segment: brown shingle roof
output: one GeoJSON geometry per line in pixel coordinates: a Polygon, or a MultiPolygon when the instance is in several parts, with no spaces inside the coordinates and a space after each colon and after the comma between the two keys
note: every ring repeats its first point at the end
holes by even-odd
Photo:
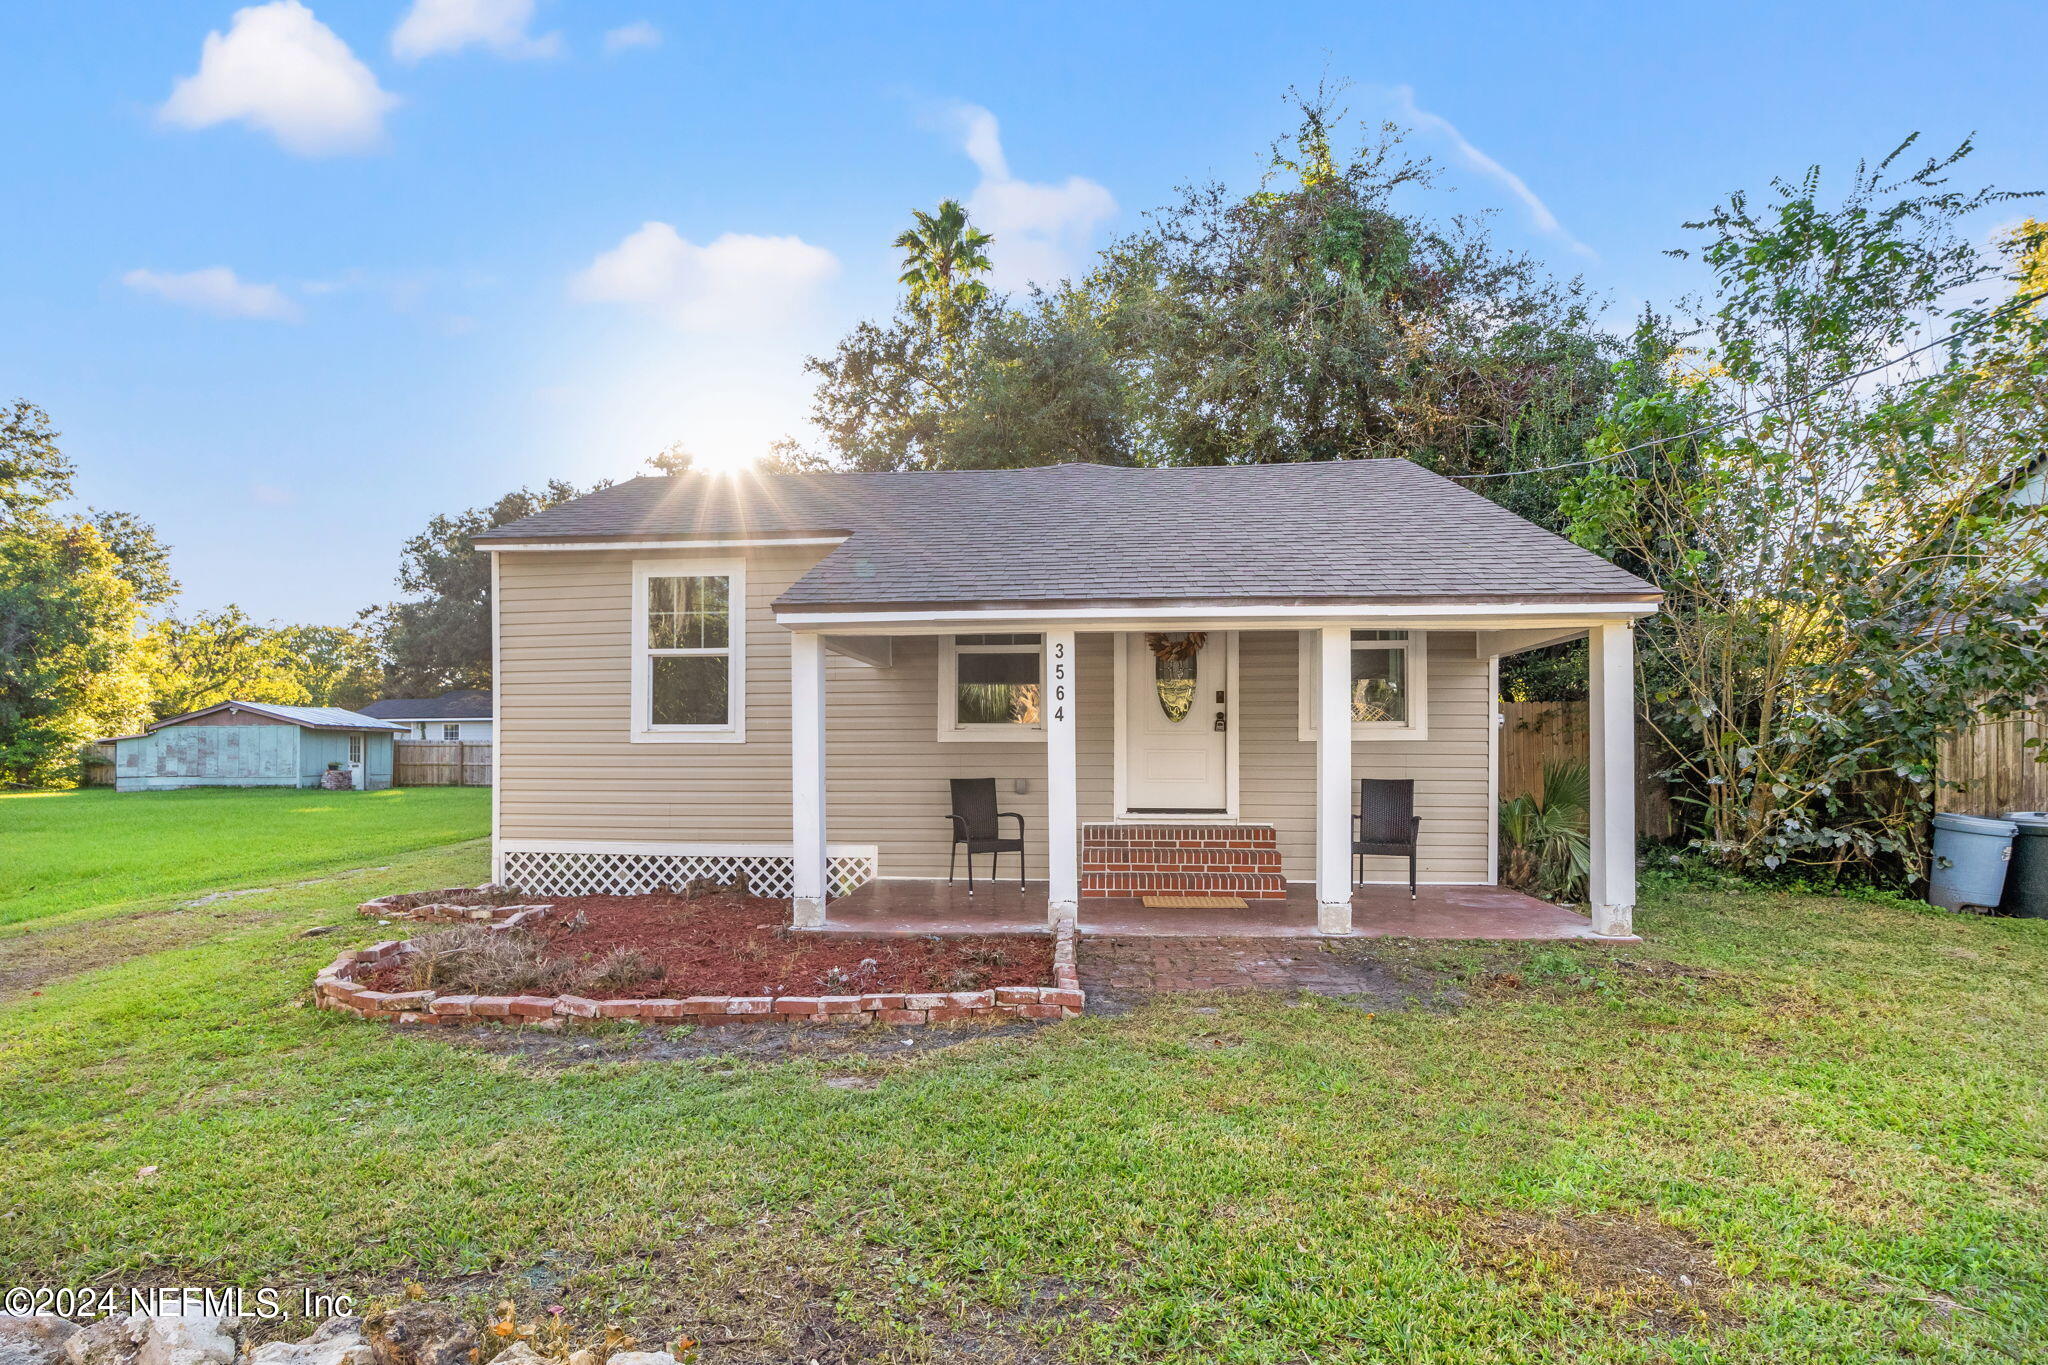
{"type": "Polygon", "coordinates": [[[778,607],[815,609],[972,603],[1492,599],[1644,600],[1658,595],[1652,585],[1406,459],[1369,461],[1181,468],[1129,468],[1077,465],[996,471],[649,477],[617,485],[477,537],[482,542],[633,540],[737,535],[845,534],[848,538],[778,599],[778,607]]]}

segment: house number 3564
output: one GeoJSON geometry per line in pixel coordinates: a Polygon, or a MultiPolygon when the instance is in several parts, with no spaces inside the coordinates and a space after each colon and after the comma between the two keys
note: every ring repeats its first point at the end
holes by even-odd
{"type": "Polygon", "coordinates": [[[1065,643],[1061,641],[1053,644],[1052,652],[1053,662],[1053,719],[1061,723],[1066,720],[1064,703],[1067,697],[1066,681],[1068,674],[1065,643]]]}

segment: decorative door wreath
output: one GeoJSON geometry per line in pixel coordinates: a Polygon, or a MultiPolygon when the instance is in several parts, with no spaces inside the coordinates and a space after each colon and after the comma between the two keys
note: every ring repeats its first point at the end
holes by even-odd
{"type": "Polygon", "coordinates": [[[1204,646],[1207,632],[1188,632],[1177,640],[1164,633],[1146,633],[1144,638],[1147,648],[1160,660],[1166,662],[1180,662],[1194,658],[1204,646]]]}

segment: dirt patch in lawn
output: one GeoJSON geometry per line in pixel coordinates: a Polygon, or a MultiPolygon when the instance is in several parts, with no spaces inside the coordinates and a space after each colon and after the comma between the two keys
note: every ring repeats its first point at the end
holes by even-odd
{"type": "Polygon", "coordinates": [[[1123,1015],[1159,996],[1232,991],[1302,992],[1339,1000],[1365,1010],[1394,1009],[1429,1001],[1437,983],[1427,974],[1398,970],[1376,955],[1306,939],[1173,936],[1140,938],[1085,937],[1076,953],[1080,977],[1091,1014],[1123,1015]]]}
{"type": "Polygon", "coordinates": [[[215,892],[160,908],[147,908],[75,922],[27,921],[0,935],[0,1002],[35,994],[56,980],[151,954],[194,946],[232,932],[273,923],[298,912],[293,909],[240,908],[233,902],[333,882],[383,869],[375,866],[268,887],[215,892]]]}
{"type": "Polygon", "coordinates": [[[1590,1311],[1666,1335],[1717,1331],[1741,1320],[1723,1301],[1733,1282],[1718,1266],[1709,1247],[1687,1234],[1651,1220],[1602,1215],[1537,1214],[1515,1210],[1467,1219],[1461,1256],[1467,1264],[1523,1286],[1535,1293],[1565,1293],[1590,1311]]]}
{"type": "Polygon", "coordinates": [[[693,899],[676,895],[584,896],[553,899],[550,912],[498,937],[526,950],[524,965],[483,946],[482,929],[421,929],[411,939],[425,951],[420,957],[387,963],[365,982],[379,990],[454,989],[479,994],[579,994],[596,1000],[701,995],[765,996],[968,991],[1007,986],[1042,986],[1052,981],[1052,940],[1049,935],[909,936],[823,935],[790,930],[781,901],[729,894],[693,899]],[[437,943],[458,948],[434,961],[437,943]]]}
{"type": "Polygon", "coordinates": [[[289,911],[264,914],[236,911],[177,908],[104,918],[0,938],[0,1002],[36,994],[56,980],[148,955],[193,946],[226,934],[277,920],[289,911]]]}

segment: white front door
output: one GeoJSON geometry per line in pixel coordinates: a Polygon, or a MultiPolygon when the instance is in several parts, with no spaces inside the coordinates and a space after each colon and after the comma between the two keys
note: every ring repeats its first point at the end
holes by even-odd
{"type": "Polygon", "coordinates": [[[367,790],[366,741],[365,735],[358,733],[351,733],[348,738],[348,768],[351,778],[353,790],[367,790]]]}
{"type": "Polygon", "coordinates": [[[1125,811],[1130,814],[1223,814],[1227,811],[1230,708],[1226,692],[1232,632],[1132,634],[1124,636],[1124,709],[1125,811]]]}

